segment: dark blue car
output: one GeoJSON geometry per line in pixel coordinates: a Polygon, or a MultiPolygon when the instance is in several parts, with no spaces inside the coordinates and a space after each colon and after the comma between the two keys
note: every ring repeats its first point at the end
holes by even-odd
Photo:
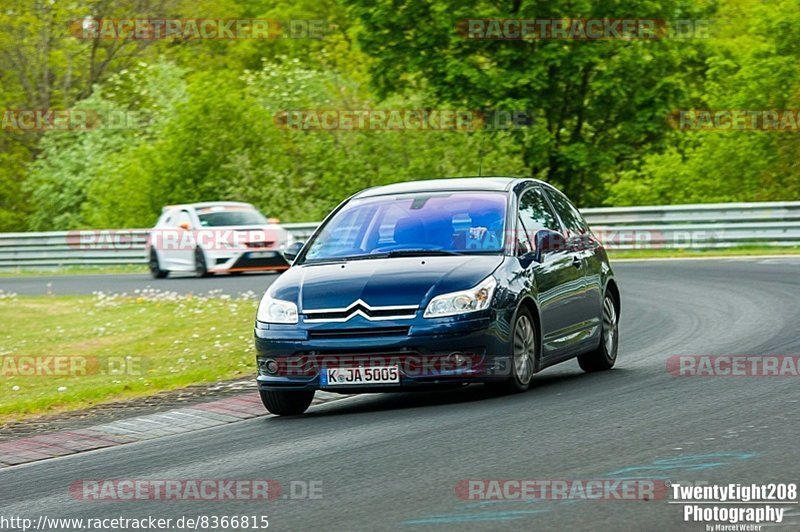
{"type": "Polygon", "coordinates": [[[305,245],[299,244],[286,254],[294,264],[269,287],[259,306],[255,328],[259,390],[266,409],[277,415],[303,414],[318,389],[344,393],[385,392],[480,383],[509,393],[527,390],[534,374],[551,365],[576,357],[584,371],[606,370],[615,364],[618,346],[619,292],[605,251],[573,204],[552,186],[536,180],[508,178],[457,178],[395,184],[367,189],[346,200],[329,215],[305,245]]]}

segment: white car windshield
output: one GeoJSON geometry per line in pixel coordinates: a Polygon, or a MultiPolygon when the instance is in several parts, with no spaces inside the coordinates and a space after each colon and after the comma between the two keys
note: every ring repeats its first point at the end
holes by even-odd
{"type": "Polygon", "coordinates": [[[268,224],[267,219],[259,212],[253,209],[233,209],[213,210],[209,209],[208,211],[197,211],[201,226],[206,227],[233,226],[264,225],[268,224]]]}

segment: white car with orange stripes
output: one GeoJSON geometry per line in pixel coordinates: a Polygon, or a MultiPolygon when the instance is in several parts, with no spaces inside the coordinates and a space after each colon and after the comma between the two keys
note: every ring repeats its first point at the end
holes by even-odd
{"type": "Polygon", "coordinates": [[[289,264],[284,255],[286,248],[293,243],[292,235],[274,219],[268,219],[251,204],[225,201],[172,205],[164,207],[156,225],[149,233],[146,246],[148,255],[150,272],[154,278],[163,278],[174,272],[191,273],[199,277],[220,273],[240,273],[250,271],[281,271],[288,268],[289,264]]]}

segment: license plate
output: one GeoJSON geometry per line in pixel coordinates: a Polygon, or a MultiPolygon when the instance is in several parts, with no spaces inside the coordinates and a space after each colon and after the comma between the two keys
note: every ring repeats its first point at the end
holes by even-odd
{"type": "Polygon", "coordinates": [[[273,251],[264,251],[260,252],[252,252],[248,253],[248,258],[256,259],[259,258],[272,258],[276,257],[277,253],[273,251]]]}
{"type": "Polygon", "coordinates": [[[321,375],[321,385],[330,387],[335,386],[399,384],[400,378],[398,366],[392,366],[355,367],[333,368],[323,368],[321,375]]]}

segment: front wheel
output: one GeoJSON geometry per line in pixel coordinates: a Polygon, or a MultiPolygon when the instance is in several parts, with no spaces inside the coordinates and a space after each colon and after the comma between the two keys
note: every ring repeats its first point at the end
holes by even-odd
{"type": "Polygon", "coordinates": [[[586,372],[593,372],[607,370],[612,368],[616,362],[619,342],[618,322],[618,318],[616,302],[614,296],[611,292],[607,292],[604,298],[603,305],[602,327],[600,345],[594,350],[577,357],[580,368],[586,372]]]}
{"type": "Polygon", "coordinates": [[[268,411],[272,414],[282,416],[299,415],[304,413],[310,405],[314,397],[315,392],[313,390],[307,391],[287,391],[265,390],[259,390],[262,402],[268,411]]]}
{"type": "Polygon", "coordinates": [[[198,247],[195,251],[195,276],[199,278],[208,277],[210,273],[207,268],[204,251],[198,247]]]}
{"type": "Polygon", "coordinates": [[[156,251],[152,248],[150,252],[149,263],[149,267],[151,275],[154,279],[162,279],[168,277],[169,271],[161,269],[159,260],[156,251]]]}
{"type": "Polygon", "coordinates": [[[507,381],[494,383],[487,383],[488,387],[497,393],[515,393],[522,392],[528,389],[533,378],[537,352],[537,339],[534,321],[530,312],[526,308],[521,308],[515,321],[512,337],[512,348],[511,375],[507,381]]]}

